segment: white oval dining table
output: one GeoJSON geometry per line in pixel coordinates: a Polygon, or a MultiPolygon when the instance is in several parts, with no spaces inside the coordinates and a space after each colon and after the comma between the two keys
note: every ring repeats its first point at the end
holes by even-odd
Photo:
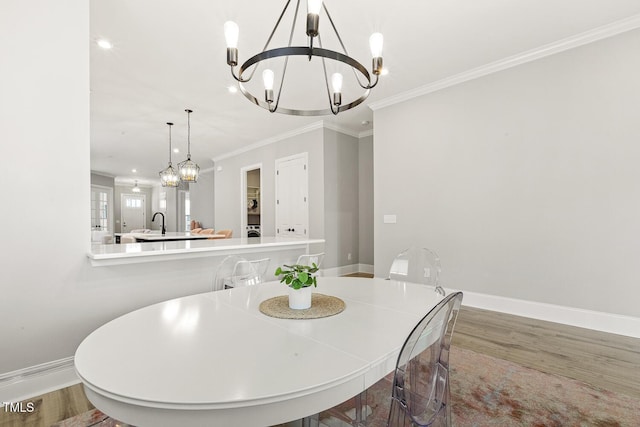
{"type": "Polygon", "coordinates": [[[260,312],[259,305],[264,300],[287,293],[286,286],[277,282],[182,297],[142,308],[115,319],[92,332],[79,346],[75,355],[75,367],[90,401],[99,409],[117,420],[138,426],[268,426],[303,418],[334,406],[358,394],[392,371],[402,344],[418,321],[443,298],[431,288],[423,285],[374,278],[320,277],[315,291],[343,299],[346,309],[335,316],[308,320],[272,318],[260,312]]]}

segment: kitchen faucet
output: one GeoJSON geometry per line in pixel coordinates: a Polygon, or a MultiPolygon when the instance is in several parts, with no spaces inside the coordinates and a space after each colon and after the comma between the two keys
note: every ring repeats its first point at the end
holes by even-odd
{"type": "Polygon", "coordinates": [[[162,235],[164,235],[166,234],[165,221],[165,217],[163,213],[161,212],[157,212],[155,213],[154,213],[152,218],[152,222],[154,222],[156,215],[158,215],[158,214],[162,216],[162,227],[161,232],[162,230],[162,235]]]}

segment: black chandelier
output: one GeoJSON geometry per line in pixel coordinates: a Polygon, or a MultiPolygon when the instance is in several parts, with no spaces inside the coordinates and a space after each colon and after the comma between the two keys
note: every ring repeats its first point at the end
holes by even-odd
{"type": "Polygon", "coordinates": [[[238,64],[238,41],[239,29],[236,23],[229,21],[224,24],[224,28],[227,45],[227,63],[231,68],[231,73],[245,97],[255,104],[271,112],[302,116],[336,115],[359,105],[369,96],[371,89],[377,85],[379,77],[383,70],[382,48],[383,36],[379,33],[372,34],[369,41],[373,58],[371,73],[359,62],[349,56],[343,42],[325,5],[322,0],[307,0],[306,32],[308,39],[308,46],[291,46],[301,0],[297,0],[288,45],[284,47],[269,49],[269,45],[291,2],[287,1],[262,51],[251,57],[240,66],[237,75],[233,70],[238,64]],[[295,56],[307,56],[310,62],[313,56],[321,58],[329,105],[328,109],[306,109],[286,108],[279,105],[289,58],[295,56]],[[284,57],[284,65],[276,98],[274,95],[274,72],[268,68],[263,71],[264,93],[264,101],[257,98],[243,85],[252,79],[259,63],[268,59],[284,57]],[[331,77],[332,90],[330,90],[325,59],[339,62],[348,65],[353,71],[357,81],[363,92],[359,97],[346,103],[342,103],[342,91],[343,75],[335,72],[331,77]],[[340,52],[323,48],[319,31],[320,11],[324,11],[342,49],[340,52]],[[313,47],[316,38],[318,47],[313,47]]]}

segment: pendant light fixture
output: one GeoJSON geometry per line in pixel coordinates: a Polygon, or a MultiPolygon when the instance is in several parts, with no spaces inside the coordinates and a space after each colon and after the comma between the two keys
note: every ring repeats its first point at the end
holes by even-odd
{"type": "Polygon", "coordinates": [[[164,187],[178,187],[180,179],[178,174],[176,170],[172,166],[171,155],[172,151],[171,144],[171,128],[174,124],[168,122],[166,123],[169,127],[169,162],[168,167],[160,172],[159,173],[161,180],[161,185],[164,187]]]}
{"type": "Polygon", "coordinates": [[[132,192],[137,193],[141,192],[141,190],[139,186],[138,188],[138,183],[136,179],[134,187],[132,188],[132,192]]]}
{"type": "Polygon", "coordinates": [[[196,163],[191,160],[190,149],[190,115],[193,111],[189,109],[186,109],[187,114],[188,118],[188,152],[186,160],[178,164],[178,168],[180,180],[184,182],[192,183],[196,183],[199,173],[199,167],[196,163]]]}
{"type": "MultiPolygon", "coordinates": [[[[370,73],[361,63],[349,56],[326,5],[322,0],[307,0],[306,28],[307,46],[292,46],[292,42],[301,0],[294,2],[287,0],[283,10],[262,51],[252,56],[241,65],[236,75],[235,68],[238,64],[238,43],[239,27],[235,22],[227,21],[224,25],[224,29],[227,46],[227,63],[231,68],[231,75],[238,81],[239,89],[249,101],[271,112],[302,116],[336,115],[359,105],[369,96],[370,90],[377,85],[379,76],[383,73],[383,60],[382,55],[383,35],[375,32],[369,39],[371,52],[373,59],[370,73]],[[324,109],[310,109],[279,106],[289,59],[295,56],[307,57],[310,61],[315,57],[320,61],[325,83],[328,107],[324,109]],[[275,58],[283,58],[284,63],[281,75],[276,76],[271,69],[265,69],[262,74],[264,86],[264,100],[252,94],[244,84],[250,81],[261,62],[275,58]],[[353,72],[356,84],[362,91],[359,98],[342,100],[343,76],[339,73],[333,73],[330,86],[326,60],[353,72]],[[288,45],[275,48],[268,47],[288,8],[293,2],[295,7],[288,45]],[[324,11],[328,25],[333,31],[333,36],[327,30],[327,40],[334,38],[339,42],[339,51],[327,49],[323,46],[319,28],[321,10],[324,11]],[[280,81],[278,89],[274,91],[274,81],[277,77],[280,81]]],[[[309,82],[307,86],[318,87],[316,83],[309,82]]]]}

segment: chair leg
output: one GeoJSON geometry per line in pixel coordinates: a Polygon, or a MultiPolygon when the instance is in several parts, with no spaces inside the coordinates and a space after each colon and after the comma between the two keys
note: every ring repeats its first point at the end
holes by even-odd
{"type": "Polygon", "coordinates": [[[355,418],[352,424],[357,427],[366,427],[366,420],[367,390],[365,390],[359,394],[355,398],[355,418]]]}
{"type": "Polygon", "coordinates": [[[316,414],[309,416],[302,419],[302,427],[319,427],[320,424],[319,419],[319,414],[316,414]]]}

